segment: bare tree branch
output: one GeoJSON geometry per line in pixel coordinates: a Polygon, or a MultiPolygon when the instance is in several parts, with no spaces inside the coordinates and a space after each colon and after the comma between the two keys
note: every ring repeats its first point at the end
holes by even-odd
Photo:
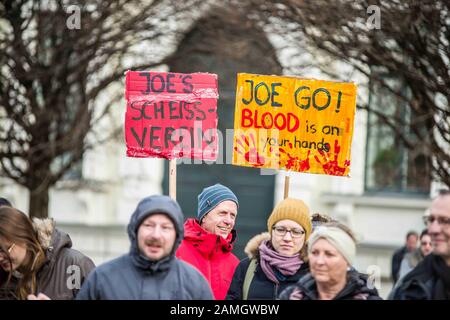
{"type": "Polygon", "coordinates": [[[308,48],[351,66],[383,90],[405,102],[407,113],[411,115],[411,119],[397,119],[385,109],[373,106],[360,106],[374,114],[391,129],[410,151],[419,147],[430,152],[428,156],[433,158],[433,176],[450,187],[450,134],[448,122],[450,115],[450,2],[445,0],[414,0],[392,1],[370,0],[338,0],[334,1],[320,0],[309,1],[299,0],[278,0],[269,2],[260,0],[250,0],[246,9],[259,19],[269,22],[278,19],[281,27],[287,33],[294,35],[303,48],[308,48]],[[372,5],[380,10],[380,28],[374,28],[370,23],[371,16],[367,10],[372,5]],[[393,87],[389,84],[393,78],[404,84],[404,87],[393,87]]]}
{"type": "Polygon", "coordinates": [[[174,0],[106,0],[78,1],[66,0],[45,2],[36,0],[13,0],[0,3],[0,128],[0,175],[6,175],[30,190],[30,215],[42,217],[47,216],[48,190],[76,164],[80,161],[85,151],[116,136],[118,129],[112,128],[112,132],[97,138],[88,136],[95,136],[95,127],[110,114],[112,101],[98,101],[99,94],[110,89],[110,85],[123,79],[125,70],[150,68],[161,65],[169,52],[156,45],[162,38],[177,37],[176,31],[171,28],[169,22],[180,15],[184,15],[184,23],[189,24],[190,5],[199,4],[200,0],[188,0],[181,6],[174,0]],[[71,4],[80,7],[80,29],[68,29],[67,22],[70,15],[66,10],[71,4]],[[148,49],[142,52],[144,45],[148,49]]]}

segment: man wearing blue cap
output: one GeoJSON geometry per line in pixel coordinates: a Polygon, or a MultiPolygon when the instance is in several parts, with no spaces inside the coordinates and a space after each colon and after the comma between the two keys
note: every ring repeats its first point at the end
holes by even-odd
{"type": "Polygon", "coordinates": [[[234,271],[239,262],[238,258],[231,252],[236,236],[236,232],[234,228],[236,218],[239,204],[236,195],[228,188],[220,184],[215,185],[205,188],[198,197],[198,207],[197,218],[188,219],[184,224],[185,234],[184,238],[176,254],[178,258],[187,262],[195,267],[205,276],[209,283],[213,292],[215,299],[224,300],[233,276],[234,271]]]}

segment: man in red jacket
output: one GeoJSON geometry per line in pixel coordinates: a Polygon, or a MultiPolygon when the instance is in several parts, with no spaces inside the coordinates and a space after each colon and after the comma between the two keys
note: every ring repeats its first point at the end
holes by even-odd
{"type": "Polygon", "coordinates": [[[238,209],[238,200],[234,193],[228,188],[220,184],[215,185],[205,188],[198,197],[198,210],[196,219],[192,218],[188,219],[184,225],[185,233],[184,238],[176,253],[177,257],[194,266],[203,274],[208,281],[214,294],[215,299],[220,300],[224,299],[230,285],[235,269],[239,262],[238,258],[231,252],[236,236],[236,232],[234,227],[238,209]]]}

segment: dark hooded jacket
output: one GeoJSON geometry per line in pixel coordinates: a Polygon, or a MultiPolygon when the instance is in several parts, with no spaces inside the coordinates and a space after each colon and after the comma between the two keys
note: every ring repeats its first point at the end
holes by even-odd
{"type": "Polygon", "coordinates": [[[175,252],[183,238],[183,214],[178,204],[167,196],[150,196],[140,202],[132,216],[128,228],[128,234],[131,244],[129,253],[102,265],[95,269],[86,281],[77,297],[80,300],[158,300],[213,299],[212,293],[205,278],[193,267],[175,257],[175,252]],[[173,221],[176,231],[176,238],[174,246],[169,255],[157,261],[152,261],[141,254],[138,248],[137,237],[138,228],[146,218],[155,213],[164,213],[173,221]]]}
{"type": "Polygon", "coordinates": [[[411,271],[403,277],[389,295],[389,299],[400,300],[450,300],[450,268],[442,258],[432,253],[427,256],[411,271]]]}
{"type": "MultiPolygon", "coordinates": [[[[359,273],[359,272],[353,269],[347,272],[347,281],[345,286],[336,296],[333,300],[381,300],[376,289],[367,287],[367,275],[359,273]]],[[[312,277],[311,272],[304,276],[295,284],[282,291],[279,297],[280,300],[319,300],[319,296],[315,279],[312,277]]]]}
{"type": "MultiPolygon", "coordinates": [[[[46,295],[53,300],[67,300],[74,299],[88,274],[96,267],[90,258],[71,248],[72,242],[69,235],[55,228],[53,220],[49,219],[33,219],[33,225],[38,234],[39,240],[47,258],[37,274],[37,286],[35,294],[42,293],[46,295]]],[[[12,276],[7,289],[0,290],[0,299],[15,299],[16,286],[19,280],[16,277],[12,276]]]]}

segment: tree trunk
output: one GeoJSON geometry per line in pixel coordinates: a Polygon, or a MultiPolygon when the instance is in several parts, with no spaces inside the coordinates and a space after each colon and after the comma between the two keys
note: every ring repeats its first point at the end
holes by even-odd
{"type": "Polygon", "coordinates": [[[30,218],[36,217],[41,219],[49,217],[48,216],[49,193],[49,186],[40,185],[39,187],[33,190],[30,190],[29,207],[29,214],[30,218]]]}

